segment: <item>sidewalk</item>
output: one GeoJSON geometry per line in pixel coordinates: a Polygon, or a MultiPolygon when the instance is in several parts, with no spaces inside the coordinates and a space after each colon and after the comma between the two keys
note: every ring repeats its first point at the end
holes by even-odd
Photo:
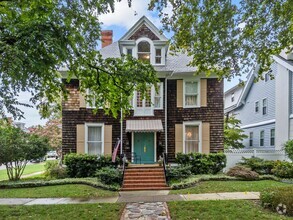
{"type": "Polygon", "coordinates": [[[64,204],[75,204],[98,203],[119,203],[121,202],[125,203],[146,202],[156,202],[179,201],[183,201],[206,200],[259,200],[260,192],[242,192],[220,193],[197,194],[175,195],[168,195],[169,191],[163,191],[147,191],[125,192],[119,192],[120,196],[94,199],[76,198],[20,198],[0,198],[0,205],[41,205],[64,204]]]}

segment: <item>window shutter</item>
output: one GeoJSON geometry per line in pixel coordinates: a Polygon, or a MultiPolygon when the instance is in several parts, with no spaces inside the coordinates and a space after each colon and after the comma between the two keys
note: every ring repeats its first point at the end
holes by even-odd
{"type": "Polygon", "coordinates": [[[202,107],[206,107],[207,105],[207,79],[201,79],[200,82],[200,104],[202,107]]]}
{"type": "Polygon", "coordinates": [[[202,153],[206,153],[206,154],[210,153],[210,123],[202,123],[202,153]]]}
{"type": "Polygon", "coordinates": [[[82,108],[86,108],[86,103],[84,93],[83,95],[80,91],[79,94],[80,106],[78,107],[82,108]]]}
{"type": "Polygon", "coordinates": [[[175,156],[178,153],[182,153],[183,151],[183,125],[181,124],[175,124],[175,156]]]}
{"type": "Polygon", "coordinates": [[[76,153],[84,154],[85,152],[85,125],[83,124],[77,124],[76,129],[76,153]]]}
{"type": "Polygon", "coordinates": [[[111,155],[112,153],[112,125],[105,125],[104,128],[104,155],[111,155]]]}
{"type": "Polygon", "coordinates": [[[177,107],[183,107],[183,80],[177,80],[177,98],[176,96],[177,100],[177,107]]]}

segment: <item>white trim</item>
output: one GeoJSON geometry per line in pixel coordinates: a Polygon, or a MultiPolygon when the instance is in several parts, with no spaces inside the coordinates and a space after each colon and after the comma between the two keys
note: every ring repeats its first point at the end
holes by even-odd
{"type": "Polygon", "coordinates": [[[286,68],[292,71],[293,71],[293,66],[286,62],[287,61],[281,60],[283,59],[278,57],[274,55],[273,56],[274,60],[281,65],[286,68]]]}
{"type": "Polygon", "coordinates": [[[186,153],[185,148],[185,126],[188,125],[195,125],[199,126],[199,147],[198,152],[201,153],[202,151],[202,122],[200,121],[186,121],[184,122],[183,123],[183,153],[186,153]]]}
{"type": "Polygon", "coordinates": [[[183,108],[200,108],[200,97],[201,99],[200,92],[200,79],[183,79],[183,108]],[[186,106],[185,101],[185,95],[186,91],[185,93],[186,88],[185,83],[187,82],[192,82],[197,83],[197,90],[198,88],[197,95],[197,101],[196,105],[188,106],[190,105],[186,106]]]}
{"type": "Polygon", "coordinates": [[[101,127],[101,134],[102,146],[101,155],[104,155],[104,124],[102,123],[85,123],[85,153],[88,154],[88,127],[101,127]]]}
{"type": "Polygon", "coordinates": [[[276,120],[274,119],[270,119],[272,120],[269,120],[257,123],[250,124],[242,126],[241,125],[241,129],[244,129],[254,127],[265,125],[275,123],[276,120]]]}
{"type": "Polygon", "coordinates": [[[155,102],[156,92],[154,86],[152,86],[152,91],[153,89],[152,93],[153,97],[152,98],[153,102],[152,104],[154,109],[163,109],[163,103],[164,93],[163,95],[164,82],[158,82],[158,84],[160,84],[159,96],[156,97],[161,97],[160,102],[160,107],[155,107],[155,102]]]}

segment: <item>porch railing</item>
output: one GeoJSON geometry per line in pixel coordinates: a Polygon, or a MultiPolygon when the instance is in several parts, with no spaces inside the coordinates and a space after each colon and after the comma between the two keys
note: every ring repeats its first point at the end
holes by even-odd
{"type": "Polygon", "coordinates": [[[165,153],[163,153],[163,165],[164,173],[166,182],[166,184],[168,180],[167,177],[167,172],[166,174],[167,168],[166,167],[168,163],[168,161],[167,154],[165,153]]]}

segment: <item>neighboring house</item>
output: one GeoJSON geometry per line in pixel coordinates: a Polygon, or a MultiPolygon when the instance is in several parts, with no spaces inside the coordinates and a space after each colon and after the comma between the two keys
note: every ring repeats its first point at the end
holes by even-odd
{"type": "MultiPolygon", "coordinates": [[[[133,100],[133,111],[124,118],[122,131],[123,137],[122,151],[128,155],[136,154],[141,157],[141,163],[156,163],[162,153],[166,153],[171,161],[175,159],[175,154],[179,152],[187,153],[192,152],[217,152],[223,150],[223,116],[224,112],[223,95],[223,82],[219,82],[215,76],[207,78],[204,74],[194,76],[195,67],[187,66],[191,59],[185,54],[170,55],[168,45],[168,40],[146,17],[142,17],[118,42],[112,43],[112,31],[106,31],[102,33],[103,47],[100,51],[104,58],[113,57],[120,57],[122,53],[130,54],[136,58],[149,61],[154,67],[160,81],[158,94],[153,88],[148,91],[152,101],[142,100],[139,93],[135,92],[133,100]]],[[[120,117],[116,119],[109,115],[105,115],[101,108],[95,115],[90,107],[85,103],[84,98],[78,91],[79,82],[73,78],[69,83],[65,82],[70,94],[68,100],[63,102],[62,119],[62,130],[63,134],[62,145],[63,154],[71,152],[108,155],[112,153],[115,144],[121,133],[120,117]]]]}
{"type": "Polygon", "coordinates": [[[242,142],[246,148],[282,149],[283,144],[289,139],[293,138],[293,78],[292,74],[293,68],[293,55],[282,53],[279,55],[274,57],[274,62],[271,67],[271,70],[263,75],[264,80],[255,81],[259,67],[258,65],[249,75],[244,88],[238,100],[236,105],[225,107],[225,114],[234,115],[236,118],[241,120],[242,125],[241,127],[249,137],[242,142]]]}
{"type": "Polygon", "coordinates": [[[237,85],[226,91],[224,95],[224,107],[225,107],[224,111],[225,115],[227,113],[231,113],[231,110],[235,108],[239,99],[244,88],[245,87],[241,84],[237,84],[237,85]]]}

